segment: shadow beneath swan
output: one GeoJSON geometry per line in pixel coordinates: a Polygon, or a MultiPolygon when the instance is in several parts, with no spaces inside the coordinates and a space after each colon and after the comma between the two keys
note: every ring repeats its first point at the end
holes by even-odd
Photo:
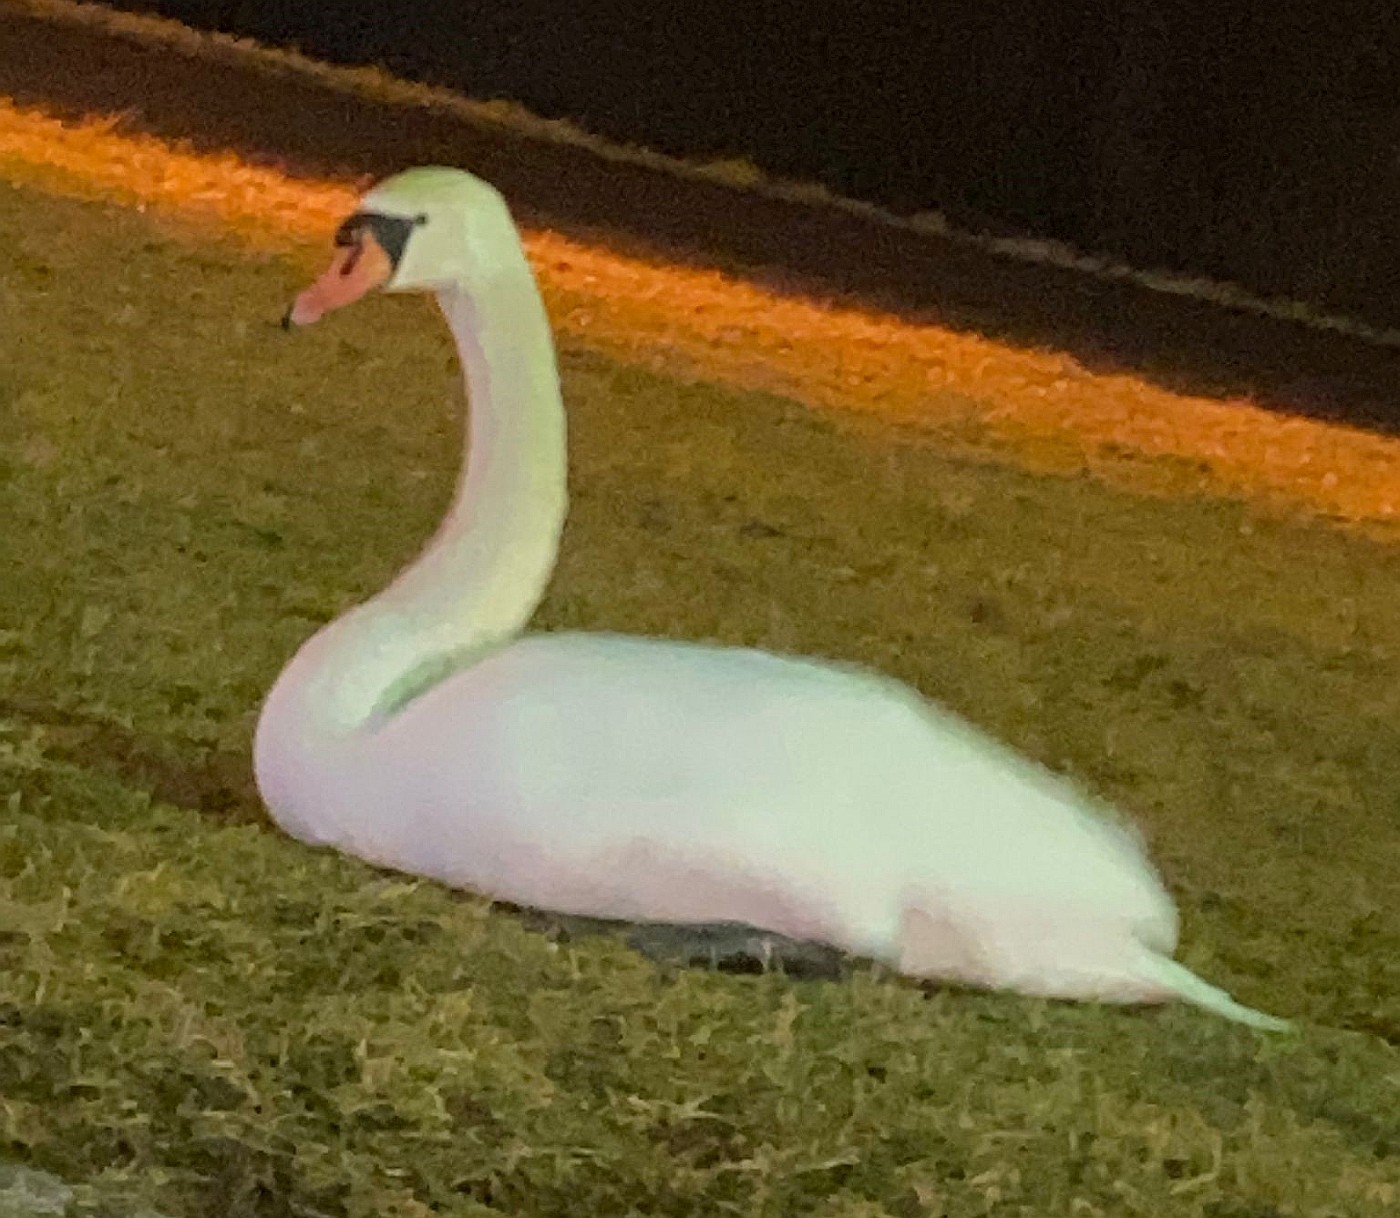
{"type": "Polygon", "coordinates": [[[565,915],[495,901],[493,908],[514,915],[523,925],[562,944],[593,937],[609,937],[625,944],[663,969],[702,968],[729,974],[750,975],[777,972],[798,980],[843,980],[854,970],[855,958],[830,945],[793,939],[738,922],[723,922],[692,924],[632,923],[565,915]]]}
{"type": "MultiPolygon", "coordinates": [[[[42,752],[51,760],[112,777],[125,786],[149,793],[153,800],[194,811],[228,825],[254,824],[278,831],[261,803],[246,754],[219,751],[194,741],[177,749],[100,716],[61,708],[38,700],[0,697],[0,720],[42,729],[42,752]]],[[[825,945],[796,941],[738,923],[699,924],[631,923],[571,916],[494,901],[493,908],[516,918],[526,927],[562,944],[598,936],[617,939],[663,968],[707,968],[736,975],[778,971],[796,978],[837,980],[848,974],[852,965],[844,953],[825,945]]]]}

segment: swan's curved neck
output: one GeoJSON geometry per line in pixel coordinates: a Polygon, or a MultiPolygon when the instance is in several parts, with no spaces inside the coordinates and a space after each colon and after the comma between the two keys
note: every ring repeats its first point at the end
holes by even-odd
{"type": "Polygon", "coordinates": [[[522,631],[548,586],[567,509],[566,424],[548,318],[523,251],[498,259],[485,282],[452,285],[439,291],[439,304],[453,332],[466,378],[469,403],[468,455],[450,511],[421,555],[379,594],[323,629],[302,648],[275,685],[263,715],[295,723],[300,740],[343,738],[383,720],[446,675],[522,631]]]}

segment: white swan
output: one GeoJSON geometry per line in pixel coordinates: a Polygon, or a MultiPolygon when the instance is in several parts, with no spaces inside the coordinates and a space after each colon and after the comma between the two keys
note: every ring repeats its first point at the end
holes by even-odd
{"type": "Polygon", "coordinates": [[[736,921],[887,962],[908,974],[1060,998],[1135,1003],[1180,997],[1257,1028],[1281,1029],[1286,1023],[1242,1006],[1174,961],[1177,913],[1138,841],[1069,786],[893,680],[860,669],[739,649],[578,632],[521,636],[550,578],[566,508],[565,418],[548,320],[507,206],[493,187],[460,170],[407,170],[371,190],[339,233],[333,266],[295,301],[286,322],[302,326],[376,288],[434,291],[456,338],[466,373],[470,407],[469,455],[452,509],[426,550],[381,593],[317,632],[282,671],[263,708],[255,738],[256,781],[273,818],[294,837],[523,905],[600,918],[677,923],[736,921]]]}

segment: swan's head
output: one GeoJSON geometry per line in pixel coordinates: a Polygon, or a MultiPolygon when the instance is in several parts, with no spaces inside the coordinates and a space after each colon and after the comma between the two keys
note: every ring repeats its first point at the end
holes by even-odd
{"type": "Polygon", "coordinates": [[[385,180],[363,195],[356,210],[342,223],[335,236],[336,254],[329,269],[297,298],[283,319],[284,326],[307,325],[379,288],[388,291],[421,291],[468,290],[491,278],[494,271],[518,264],[524,258],[519,238],[504,199],[494,187],[465,171],[439,167],[409,169],[385,180]]]}

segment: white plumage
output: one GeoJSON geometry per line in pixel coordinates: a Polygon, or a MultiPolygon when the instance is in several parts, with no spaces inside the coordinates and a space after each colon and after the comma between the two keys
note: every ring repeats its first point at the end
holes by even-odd
{"type": "Polygon", "coordinates": [[[375,287],[435,290],[464,358],[471,409],[468,459],[453,507],[427,550],[381,594],[320,631],[294,656],[267,699],[254,743],[258,784],[272,815],[294,837],[521,904],[598,918],[678,922],[737,921],[886,961],[907,973],[1060,998],[1142,1003],[1179,996],[1259,1028],[1287,1025],[1238,1004],[1173,961],[1177,913],[1136,837],[1068,785],[897,682],[862,669],[752,651],[598,634],[521,635],[550,578],[566,508],[565,422],[548,322],[514,226],[498,193],[460,170],[418,169],[394,177],[368,194],[333,269],[297,301],[290,318],[305,323],[375,287]],[[381,235],[408,233],[400,255],[382,250],[381,235]]]}

